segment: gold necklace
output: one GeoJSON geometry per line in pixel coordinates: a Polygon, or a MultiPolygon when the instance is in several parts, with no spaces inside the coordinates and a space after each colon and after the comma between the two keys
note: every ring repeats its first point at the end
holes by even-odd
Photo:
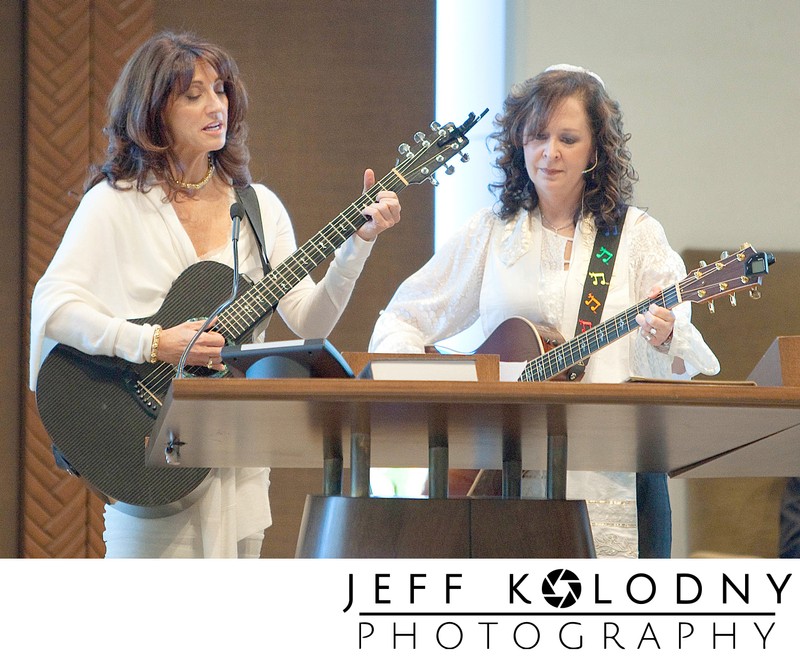
{"type": "Polygon", "coordinates": [[[215,167],[210,154],[208,157],[208,169],[203,179],[196,183],[188,183],[181,180],[178,180],[173,177],[170,172],[166,172],[171,182],[184,189],[197,190],[202,189],[210,180],[215,170],[215,167]]]}
{"type": "Polygon", "coordinates": [[[565,230],[571,227],[574,231],[574,224],[572,223],[566,225],[561,227],[557,227],[555,226],[547,220],[540,208],[539,209],[540,216],[544,225],[550,229],[557,234],[562,230],[565,230]]]}

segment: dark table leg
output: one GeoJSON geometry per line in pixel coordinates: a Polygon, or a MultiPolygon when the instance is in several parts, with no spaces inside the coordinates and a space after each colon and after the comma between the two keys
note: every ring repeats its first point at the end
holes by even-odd
{"type": "Polygon", "coordinates": [[[502,496],[506,498],[519,499],[521,495],[522,466],[519,409],[514,406],[503,407],[502,448],[502,496]]]}
{"type": "Polygon", "coordinates": [[[368,405],[362,404],[356,404],[353,408],[353,414],[351,420],[351,497],[370,497],[370,463],[371,453],[370,430],[370,410],[368,405]]]}
{"type": "Polygon", "coordinates": [[[547,499],[566,500],[567,453],[566,406],[547,406],[547,470],[546,493],[547,499]]]}
{"type": "Polygon", "coordinates": [[[447,412],[444,407],[432,404],[428,410],[429,472],[429,499],[446,499],[449,494],[449,448],[447,428],[447,412]]]}
{"type": "Polygon", "coordinates": [[[341,496],[343,487],[343,455],[341,425],[339,413],[332,407],[324,412],[329,421],[323,429],[323,495],[328,496],[341,496]]]}

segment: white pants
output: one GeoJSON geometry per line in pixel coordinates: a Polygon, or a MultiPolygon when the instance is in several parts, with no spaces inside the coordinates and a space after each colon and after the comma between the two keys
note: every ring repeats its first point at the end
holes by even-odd
{"type": "Polygon", "coordinates": [[[265,529],[272,524],[268,498],[269,470],[260,468],[234,469],[212,469],[210,485],[200,499],[183,511],[161,518],[142,518],[126,513],[113,505],[106,505],[104,514],[105,530],[103,535],[106,545],[106,558],[256,558],[260,556],[265,529]]]}

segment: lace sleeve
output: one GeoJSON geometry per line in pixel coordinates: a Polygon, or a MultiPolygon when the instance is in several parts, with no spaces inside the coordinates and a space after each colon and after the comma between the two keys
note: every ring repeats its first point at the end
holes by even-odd
{"type": "MultiPolygon", "coordinates": [[[[643,340],[634,340],[631,357],[633,374],[650,377],[669,378],[673,376],[672,369],[674,359],[683,359],[687,378],[699,373],[712,376],[720,371],[719,362],[698,331],[691,323],[691,304],[684,303],[672,309],[676,317],[672,340],[667,355],[659,352],[643,340]]],[[[661,224],[647,214],[638,218],[633,228],[630,265],[637,299],[645,299],[654,285],[664,288],[681,280],[686,276],[686,269],[681,257],[670,247],[661,224]]]]}
{"type": "Polygon", "coordinates": [[[495,216],[488,208],[476,214],[464,228],[459,231],[419,270],[403,282],[376,323],[369,346],[370,352],[397,353],[424,352],[424,347],[451,336],[469,327],[478,319],[480,292],[490,235],[495,216]]]}

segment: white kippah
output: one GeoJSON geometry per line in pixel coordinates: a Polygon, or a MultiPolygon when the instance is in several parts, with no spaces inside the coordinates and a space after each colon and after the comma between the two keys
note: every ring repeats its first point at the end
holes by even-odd
{"type": "Polygon", "coordinates": [[[545,69],[545,72],[562,70],[560,71],[579,72],[587,74],[595,78],[605,90],[605,85],[602,79],[595,73],[585,68],[578,66],[567,64],[557,64],[549,67],[545,69]]]}

